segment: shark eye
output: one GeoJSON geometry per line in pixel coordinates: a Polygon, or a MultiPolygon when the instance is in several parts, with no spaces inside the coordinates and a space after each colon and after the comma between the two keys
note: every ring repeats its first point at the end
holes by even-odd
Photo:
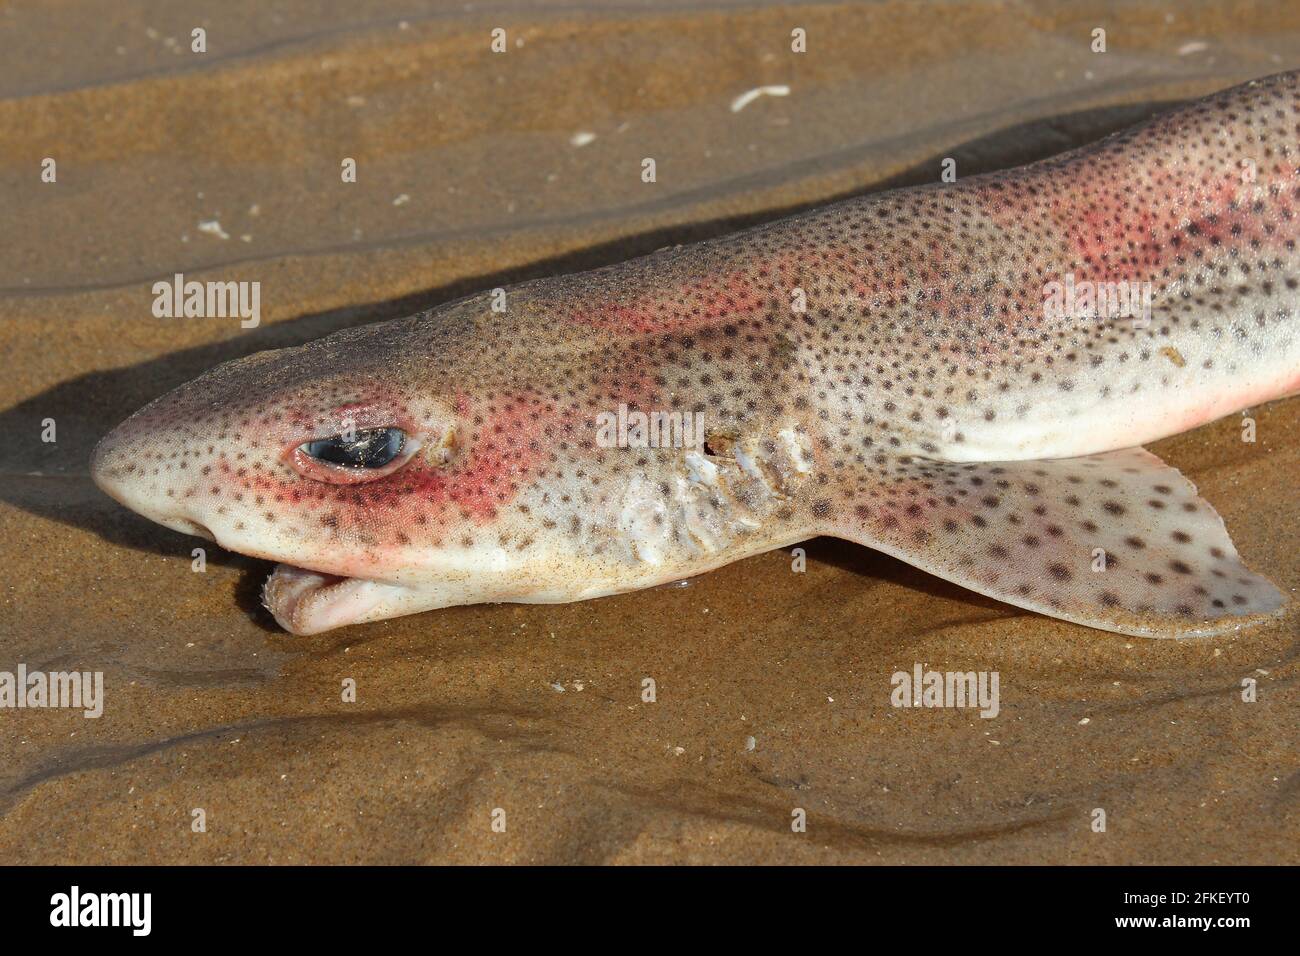
{"type": "Polygon", "coordinates": [[[325,439],[310,441],[299,446],[300,451],[311,458],[332,465],[358,469],[381,469],[400,455],[406,442],[406,434],[399,428],[376,428],[356,431],[349,435],[340,435],[325,439]]]}

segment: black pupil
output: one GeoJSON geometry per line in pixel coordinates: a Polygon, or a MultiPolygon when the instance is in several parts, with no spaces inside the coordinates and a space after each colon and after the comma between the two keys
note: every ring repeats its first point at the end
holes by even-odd
{"type": "Polygon", "coordinates": [[[404,432],[396,428],[381,428],[355,431],[351,436],[338,436],[306,443],[302,447],[309,456],[326,463],[355,468],[379,468],[391,462],[401,452],[405,437],[404,432]]]}

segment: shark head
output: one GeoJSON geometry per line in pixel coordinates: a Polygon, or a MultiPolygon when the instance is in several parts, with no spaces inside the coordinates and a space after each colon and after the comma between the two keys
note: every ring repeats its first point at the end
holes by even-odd
{"type": "Polygon", "coordinates": [[[590,362],[586,355],[607,345],[602,331],[557,329],[550,344],[534,333],[526,355],[517,336],[486,318],[482,301],[468,300],[437,313],[357,328],[300,347],[266,352],[223,364],[147,405],[104,438],[93,453],[92,477],[115,500],[168,528],[210,539],[229,550],[279,563],[264,587],[264,603],[283,627],[299,635],[451,605],[501,601],[558,602],[629,590],[687,577],[768,546],[755,535],[776,495],[782,458],[717,437],[708,449],[700,423],[678,414],[668,442],[639,441],[637,408],[660,397],[643,375],[590,362]]]}

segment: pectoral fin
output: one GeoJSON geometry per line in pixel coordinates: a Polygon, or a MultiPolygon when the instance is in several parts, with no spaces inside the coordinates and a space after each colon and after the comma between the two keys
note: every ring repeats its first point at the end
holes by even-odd
{"type": "Polygon", "coordinates": [[[1244,618],[1274,612],[1285,603],[1280,590],[1242,564],[1218,514],[1177,470],[1140,447],[1080,458],[1055,460],[962,464],[883,455],[843,469],[836,495],[821,506],[829,515],[820,531],[876,548],[941,577],[1010,604],[1099,629],[1148,637],[1186,637],[1217,633],[1238,626],[1244,618]]]}

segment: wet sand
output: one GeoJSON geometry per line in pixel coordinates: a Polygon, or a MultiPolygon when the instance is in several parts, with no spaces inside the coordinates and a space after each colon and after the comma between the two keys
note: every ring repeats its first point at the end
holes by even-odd
{"type": "MultiPolygon", "coordinates": [[[[1300,614],[1215,640],[1149,641],[1097,632],[1003,606],[846,542],[813,540],[804,574],[779,550],[677,586],[573,605],[461,607],[303,638],[279,632],[257,600],[270,564],[210,549],[205,573],[191,571],[192,539],[150,524],[101,495],[86,475],[93,442],[138,406],[222,360],[404,313],[517,279],[607,264],[849,194],[934,179],[946,155],[964,176],[1027,161],[1105,135],[1169,103],[1300,64],[1300,8],[1239,3],[1140,6],[1116,16],[1107,4],[956,3],[938,14],[904,3],[799,6],[529,3],[477,13],[408,3],[355,2],[330,15],[307,3],[276,4],[276,14],[251,1],[219,5],[82,3],[0,12],[0,358],[0,670],[103,670],[107,704],[100,720],[61,710],[0,710],[0,859],[11,862],[807,862],[1300,863],[1300,614]],[[151,284],[179,271],[189,279],[260,280],[263,322],[153,318],[151,284]],[[1000,673],[1001,713],[892,709],[890,675],[914,666],[1000,673]],[[791,87],[731,112],[736,95],[772,83],[791,87]],[[208,30],[208,53],[188,52],[194,25],[208,30]],[[807,29],[809,53],[789,53],[792,28],[807,29]],[[640,182],[642,157],[657,158],[658,183],[640,182]],[[339,183],[342,158],[358,160],[358,182],[339,183]],[[57,159],[58,183],[39,182],[42,158],[57,159]],[[507,29],[509,52],[489,52],[494,26],[507,29]],[[1108,53],[1089,51],[1093,27],[1107,28],[1108,53]],[[806,810],[807,832],[791,832],[793,809],[806,810]],[[1258,681],[1258,701],[1240,699],[1246,677],[1258,681]],[[643,678],[656,681],[657,702],[641,701],[643,678]],[[191,832],[193,809],[206,811],[207,832],[191,832]],[[1092,832],[1093,809],[1106,810],[1106,833],[1092,832]],[[52,417],[58,442],[40,441],[52,417]],[[339,699],[350,677],[358,700],[339,699]]],[[[1300,585],[1300,398],[1252,410],[1258,441],[1245,444],[1236,416],[1153,446],[1220,510],[1245,561],[1293,596],[1300,585]]]]}

